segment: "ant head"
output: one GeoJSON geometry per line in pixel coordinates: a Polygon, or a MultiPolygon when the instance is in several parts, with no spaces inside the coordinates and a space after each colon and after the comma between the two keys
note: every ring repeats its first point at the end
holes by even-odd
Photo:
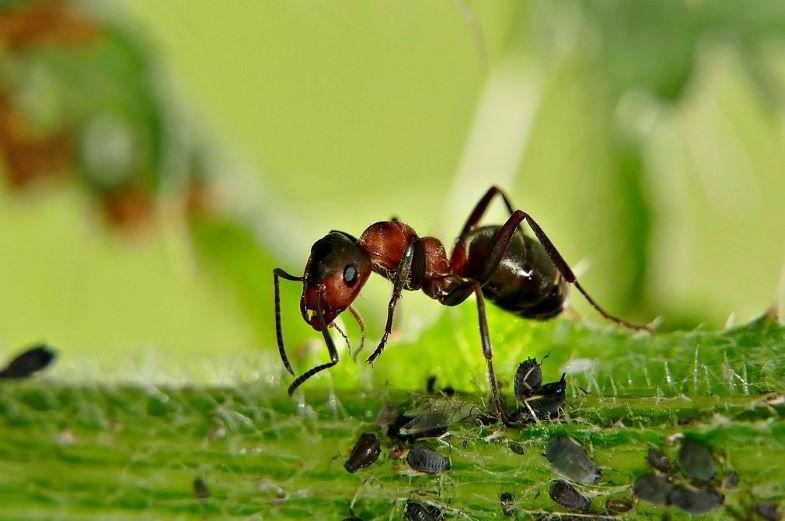
{"type": "Polygon", "coordinates": [[[300,306],[301,312],[305,321],[319,332],[329,324],[352,303],[372,272],[371,263],[368,254],[358,246],[356,239],[342,232],[332,231],[312,245],[311,253],[305,268],[304,283],[300,306]]]}

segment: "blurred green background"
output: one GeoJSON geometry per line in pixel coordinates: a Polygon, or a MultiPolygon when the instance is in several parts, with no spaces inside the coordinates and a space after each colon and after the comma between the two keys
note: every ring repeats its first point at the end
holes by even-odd
{"type": "MultiPolygon", "coordinates": [[[[358,235],[370,223],[397,215],[423,235],[435,234],[449,246],[478,197],[493,183],[508,188],[516,205],[535,216],[599,302],[614,313],[640,322],[662,317],[662,329],[716,328],[749,320],[774,305],[782,306],[785,244],[785,5],[771,0],[744,11],[733,2],[357,1],[238,0],[225,4],[187,0],[114,2],[0,1],[0,251],[0,353],[37,340],[49,341],[63,354],[56,370],[62,378],[228,381],[280,373],[274,342],[271,269],[276,265],[299,274],[313,242],[332,228],[358,235]]],[[[299,323],[296,286],[283,293],[286,334],[300,368],[305,357],[323,358],[316,336],[299,323]]],[[[422,295],[406,294],[399,330],[410,341],[443,311],[422,295]]],[[[358,304],[370,325],[369,341],[378,340],[390,286],[374,279],[358,304]]],[[[570,303],[589,322],[603,324],[577,295],[570,303]]],[[[499,222],[505,215],[497,208],[488,222],[499,222]]]]}

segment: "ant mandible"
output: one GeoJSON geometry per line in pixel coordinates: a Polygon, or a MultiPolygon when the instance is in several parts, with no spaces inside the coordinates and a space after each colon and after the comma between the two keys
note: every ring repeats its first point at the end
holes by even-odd
{"type": "Polygon", "coordinates": [[[339,314],[348,308],[364,333],[364,323],[351,304],[373,271],[394,282],[384,332],[378,345],[366,362],[371,363],[382,353],[391,332],[395,310],[403,290],[419,290],[446,306],[457,306],[474,293],[478,312],[480,336],[494,407],[504,424],[511,424],[500,397],[492,361],[492,351],[486,319],[485,298],[521,318],[543,320],[554,317],[562,312],[571,283],[603,317],[631,329],[651,331],[648,326],[636,325],[609,314],[583,289],[572,270],[536,221],[527,213],[515,209],[506,193],[496,186],[487,191],[474,208],[455,243],[449,262],[443,244],[435,237],[419,237],[412,228],[396,219],[374,223],[365,230],[358,239],[344,232],[332,231],[314,243],[302,277],[291,275],[279,268],[273,270],[277,343],[282,361],[287,370],[294,375],[284,347],[280,314],[279,278],[303,283],[300,310],[304,320],[323,335],[331,361],[312,368],[293,381],[288,389],[289,396],[309,378],[339,362],[338,353],[328,329],[339,314]],[[477,226],[489,205],[498,194],[511,215],[503,225],[477,226]],[[520,224],[525,221],[538,240],[524,234],[520,224]]]}

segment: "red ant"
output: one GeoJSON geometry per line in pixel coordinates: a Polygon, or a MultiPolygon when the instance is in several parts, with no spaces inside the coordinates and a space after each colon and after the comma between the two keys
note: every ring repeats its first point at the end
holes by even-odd
{"type": "Polygon", "coordinates": [[[330,357],[330,362],[312,368],[293,381],[288,389],[289,396],[309,378],[338,363],[338,352],[327,329],[341,312],[348,308],[364,332],[364,325],[360,316],[351,304],[373,271],[394,282],[385,328],[380,343],[366,361],[371,364],[381,353],[391,332],[395,310],[403,290],[419,290],[446,306],[457,306],[474,293],[477,306],[481,342],[494,404],[501,420],[511,425],[499,394],[492,362],[492,351],[488,330],[484,303],[486,297],[500,307],[522,318],[542,320],[554,317],[562,312],[569,284],[573,284],[603,317],[633,330],[652,330],[647,326],[636,325],[613,316],[604,311],[581,286],[575,275],[539,225],[527,213],[515,209],[507,195],[499,188],[491,187],[474,208],[456,241],[449,262],[443,244],[434,237],[419,237],[411,227],[395,219],[374,223],[358,239],[344,232],[332,231],[313,245],[302,277],[294,276],[277,267],[274,271],[275,308],[277,341],[282,362],[288,371],[294,375],[284,347],[280,315],[279,278],[304,283],[299,307],[304,320],[316,330],[322,332],[330,357]],[[503,225],[477,226],[491,202],[498,194],[511,215],[503,225]],[[538,240],[524,234],[520,226],[525,220],[538,240]]]}

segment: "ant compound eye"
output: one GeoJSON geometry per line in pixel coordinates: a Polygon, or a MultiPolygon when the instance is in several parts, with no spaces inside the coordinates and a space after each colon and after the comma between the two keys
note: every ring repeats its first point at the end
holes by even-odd
{"type": "Polygon", "coordinates": [[[354,265],[350,264],[345,267],[343,274],[343,278],[345,283],[349,286],[353,286],[357,282],[358,278],[358,273],[357,269],[354,265]]]}

